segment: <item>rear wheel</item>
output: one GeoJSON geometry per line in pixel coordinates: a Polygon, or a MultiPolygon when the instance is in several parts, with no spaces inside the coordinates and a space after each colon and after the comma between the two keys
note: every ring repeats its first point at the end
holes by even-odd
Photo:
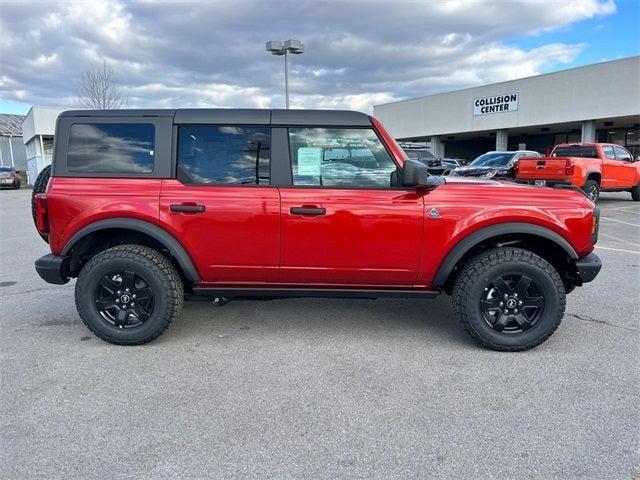
{"type": "Polygon", "coordinates": [[[147,343],[161,335],[173,320],[178,316],[182,306],[184,294],[181,280],[173,265],[163,256],[153,249],[137,245],[124,245],[111,248],[96,255],[82,268],[76,284],[75,293],[77,309],[83,321],[94,334],[108,342],[120,345],[135,345],[147,343]]]}
{"type": "MultiPolygon", "coordinates": [[[[49,166],[44,167],[38,175],[32,189],[31,202],[32,215],[34,223],[37,228],[36,213],[36,209],[35,196],[38,194],[45,193],[50,178],[51,172],[51,165],[47,165],[49,166]]],[[[38,233],[44,241],[48,243],[48,237],[38,232],[38,233]]]]}
{"type": "Polygon", "coordinates": [[[631,189],[631,194],[633,201],[640,201],[640,183],[631,189]]]}
{"type": "Polygon", "coordinates": [[[583,187],[583,190],[587,196],[592,202],[597,203],[599,198],[600,186],[598,182],[590,178],[583,187]]]}
{"type": "Polygon", "coordinates": [[[453,291],[453,303],[457,318],[468,333],[481,344],[490,349],[506,351],[517,351],[530,349],[542,343],[554,333],[560,323],[564,313],[566,297],[563,283],[559,275],[552,265],[537,255],[529,251],[516,248],[501,248],[485,252],[472,259],[462,271],[456,280],[453,291]]]}

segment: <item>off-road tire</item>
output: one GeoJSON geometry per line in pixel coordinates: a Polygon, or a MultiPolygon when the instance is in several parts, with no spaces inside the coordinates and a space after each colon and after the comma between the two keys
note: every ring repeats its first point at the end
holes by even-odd
{"type": "MultiPolygon", "coordinates": [[[[38,175],[32,189],[31,202],[32,215],[34,223],[37,227],[36,216],[36,209],[35,196],[38,194],[45,193],[51,174],[51,165],[49,165],[44,167],[38,175]]],[[[38,234],[44,241],[48,243],[48,236],[41,234],[39,231],[38,234]]]]}
{"type": "Polygon", "coordinates": [[[640,201],[640,183],[631,189],[631,194],[633,201],[640,201]]]}
{"type": "Polygon", "coordinates": [[[76,283],[75,296],[77,310],[85,325],[98,337],[110,343],[118,345],[138,345],[147,343],[160,336],[179,315],[184,299],[184,288],[180,277],[174,266],[160,253],[150,248],[138,245],[120,245],[103,251],[91,258],[82,269],[76,283]],[[122,329],[108,323],[100,314],[95,304],[95,293],[99,282],[106,273],[120,268],[131,270],[145,279],[154,292],[154,306],[150,317],[141,325],[131,329],[122,329]]]}
{"type": "Polygon", "coordinates": [[[565,290],[562,280],[554,267],[541,257],[527,250],[509,247],[485,251],[468,262],[455,280],[452,296],[453,307],[458,320],[465,330],[484,347],[500,351],[522,351],[538,346],[550,337],[558,327],[564,314],[566,302],[565,290]],[[486,287],[494,276],[511,272],[526,274],[542,286],[545,305],[541,317],[529,330],[514,334],[506,334],[492,329],[483,319],[480,308],[480,303],[486,287]]]}
{"type": "Polygon", "coordinates": [[[589,179],[582,188],[585,193],[589,199],[596,203],[598,202],[600,193],[600,186],[598,182],[592,179],[589,179]]]}

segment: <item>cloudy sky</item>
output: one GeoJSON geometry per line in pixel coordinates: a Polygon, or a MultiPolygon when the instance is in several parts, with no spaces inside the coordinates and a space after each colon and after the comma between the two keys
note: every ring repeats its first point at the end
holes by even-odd
{"type": "Polygon", "coordinates": [[[369,112],[374,104],[510,79],[638,54],[640,50],[640,3],[636,0],[543,0],[361,1],[339,2],[334,1],[286,0],[180,2],[176,1],[105,1],[25,2],[0,0],[0,112],[26,113],[30,105],[72,107],[77,105],[75,94],[77,79],[88,64],[105,59],[112,65],[132,107],[283,107],[283,59],[266,54],[264,43],[268,40],[302,39],[306,47],[305,55],[291,57],[290,79],[292,107],[347,108],[369,112]]]}

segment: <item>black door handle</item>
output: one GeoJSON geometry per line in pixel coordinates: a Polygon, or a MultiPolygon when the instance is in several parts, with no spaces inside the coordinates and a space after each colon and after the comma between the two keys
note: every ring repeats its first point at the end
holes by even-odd
{"type": "Polygon", "coordinates": [[[315,216],[318,215],[326,215],[326,209],[317,207],[290,207],[290,213],[296,215],[311,215],[315,216]]]}
{"type": "Polygon", "coordinates": [[[204,205],[175,204],[170,205],[170,211],[173,212],[199,213],[205,212],[206,208],[204,205]]]}

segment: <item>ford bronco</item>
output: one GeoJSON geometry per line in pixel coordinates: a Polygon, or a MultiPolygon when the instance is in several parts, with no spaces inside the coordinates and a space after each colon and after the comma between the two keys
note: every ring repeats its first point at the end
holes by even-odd
{"type": "Polygon", "coordinates": [[[36,260],[36,270],[47,283],[63,284],[76,276],[75,299],[79,315],[92,333],[109,342],[122,345],[144,344],[158,337],[180,313],[184,299],[205,298],[220,306],[232,298],[333,297],[370,298],[394,297],[431,298],[444,291],[452,296],[455,316],[472,337],[488,348],[511,351],[530,349],[546,340],[559,326],[565,310],[565,293],[595,278],[602,265],[593,251],[598,232],[598,209],[582,193],[565,189],[546,189],[482,179],[446,179],[429,174],[424,163],[409,159],[376,118],[350,111],[198,109],[165,110],[67,111],[58,117],[52,166],[40,174],[33,197],[34,216],[39,234],[50,243],[51,253],[36,260]]]}

